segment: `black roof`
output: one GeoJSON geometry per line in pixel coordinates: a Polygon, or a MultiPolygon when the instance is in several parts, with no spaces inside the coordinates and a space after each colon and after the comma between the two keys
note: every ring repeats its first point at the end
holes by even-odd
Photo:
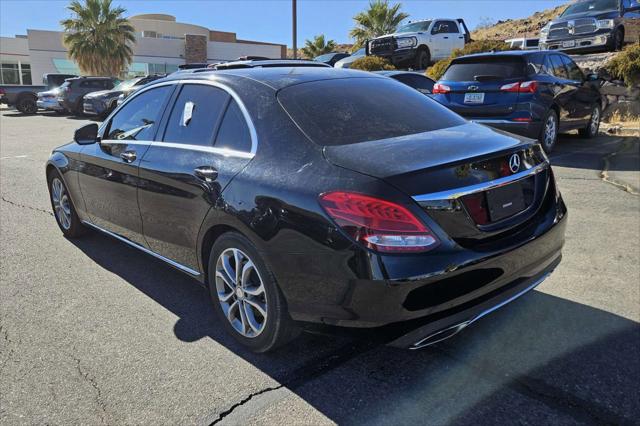
{"type": "Polygon", "coordinates": [[[323,80],[351,78],[387,78],[370,72],[345,69],[338,69],[330,67],[297,67],[277,67],[255,68],[237,68],[226,70],[201,70],[196,73],[188,74],[176,73],[169,76],[163,81],[172,80],[178,80],[187,78],[191,80],[210,80],[230,78],[247,78],[264,84],[276,90],[297,84],[314,81],[323,80]]]}
{"type": "Polygon", "coordinates": [[[241,60],[222,63],[216,65],[212,68],[219,70],[224,69],[249,68],[285,67],[331,67],[323,62],[320,62],[307,60],[289,59],[278,59],[258,60],[253,59],[249,60],[241,60]]]}

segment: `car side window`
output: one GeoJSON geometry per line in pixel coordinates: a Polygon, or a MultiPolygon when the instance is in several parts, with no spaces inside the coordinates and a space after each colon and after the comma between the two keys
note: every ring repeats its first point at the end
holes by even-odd
{"type": "Polygon", "coordinates": [[[173,89],[173,86],[162,86],[144,92],[127,102],[114,116],[111,120],[108,126],[106,139],[115,140],[152,140],[162,113],[165,104],[173,89]]]}
{"type": "Polygon", "coordinates": [[[568,72],[569,79],[576,81],[584,81],[584,75],[581,70],[574,61],[570,58],[566,56],[561,56],[563,62],[568,72]]]}
{"type": "Polygon", "coordinates": [[[242,112],[235,100],[232,100],[228,107],[216,138],[215,147],[220,148],[224,148],[244,152],[250,152],[252,147],[251,136],[248,125],[242,112]]]}
{"type": "Polygon", "coordinates": [[[437,21],[434,25],[431,32],[432,34],[449,33],[460,33],[457,24],[453,21],[437,21]]]}
{"type": "Polygon", "coordinates": [[[535,54],[529,55],[527,67],[528,75],[547,74],[552,74],[550,67],[545,60],[546,56],[542,54],[535,54]]]}
{"type": "Polygon", "coordinates": [[[177,98],[168,121],[163,141],[167,142],[206,146],[213,146],[214,132],[219,122],[230,97],[224,90],[212,86],[199,84],[185,84],[177,98]]]}
{"type": "Polygon", "coordinates": [[[564,65],[562,59],[560,55],[551,55],[550,58],[551,66],[553,75],[559,78],[569,79],[569,76],[567,70],[564,65]]]}
{"type": "Polygon", "coordinates": [[[421,92],[421,93],[428,94],[432,93],[434,83],[430,80],[424,77],[417,75],[407,75],[403,74],[396,77],[397,80],[421,92]]]}

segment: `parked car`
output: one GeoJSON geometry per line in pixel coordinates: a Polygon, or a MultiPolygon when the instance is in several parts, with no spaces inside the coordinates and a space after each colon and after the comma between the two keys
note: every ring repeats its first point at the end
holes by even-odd
{"type": "Polygon", "coordinates": [[[37,100],[36,104],[39,109],[43,109],[46,111],[54,111],[61,114],[65,112],[64,108],[60,105],[57,99],[59,92],[60,88],[54,88],[54,89],[37,93],[37,100]]]}
{"type": "Polygon", "coordinates": [[[599,129],[602,103],[598,76],[594,74],[586,76],[569,56],[560,52],[544,51],[506,51],[471,55],[454,59],[443,76],[433,88],[434,99],[461,115],[471,120],[514,133],[538,139],[547,152],[551,152],[556,144],[558,133],[578,129],[581,136],[589,138],[594,137],[599,129]]]}
{"type": "Polygon", "coordinates": [[[528,50],[540,50],[539,42],[541,41],[537,38],[532,38],[521,37],[505,40],[505,43],[509,45],[510,49],[515,50],[515,49],[528,50]]]}
{"type": "Polygon", "coordinates": [[[88,93],[83,99],[83,112],[88,115],[93,115],[101,117],[106,117],[117,105],[117,101],[120,95],[123,95],[123,100],[134,88],[142,86],[152,81],[165,77],[165,75],[146,75],[148,76],[138,77],[121,82],[111,90],[105,90],[88,93]]]}
{"type": "Polygon", "coordinates": [[[410,22],[402,26],[394,33],[381,36],[366,43],[367,55],[374,55],[384,57],[397,66],[411,67],[417,70],[427,69],[431,62],[449,57],[454,49],[463,48],[465,44],[471,40],[470,34],[463,19],[433,19],[410,22]]]}
{"type": "MultiPolygon", "coordinates": [[[[538,143],[468,122],[431,99],[392,79],[365,72],[319,67],[248,68],[170,76],[145,86],[129,97],[99,128],[95,122],[77,130],[73,142],[55,149],[45,167],[52,205],[60,230],[71,239],[80,236],[86,227],[97,229],[179,269],[207,286],[220,322],[240,343],[257,352],[268,351],[296,337],[301,324],[311,322],[365,328],[406,326],[392,345],[417,349],[447,337],[540,284],[560,261],[566,223],[566,210],[547,159],[538,143]]],[[[126,267],[135,268],[135,257],[126,267]]]]}
{"type": "Polygon", "coordinates": [[[341,60],[350,56],[350,54],[341,52],[332,52],[327,54],[319,55],[312,60],[323,63],[333,67],[335,63],[341,60]]]}
{"type": "Polygon", "coordinates": [[[79,115],[83,114],[83,98],[86,94],[98,91],[109,90],[113,88],[116,82],[113,78],[107,77],[93,77],[83,76],[74,78],[68,79],[60,86],[60,90],[57,98],[60,105],[69,112],[75,115],[79,115]]]}
{"type": "Polygon", "coordinates": [[[350,68],[352,63],[358,59],[362,58],[362,57],[366,56],[366,48],[361,48],[356,51],[350,55],[346,57],[335,62],[334,67],[337,68],[343,68],[347,69],[350,68]]]}
{"type": "Polygon", "coordinates": [[[75,75],[65,74],[48,73],[43,75],[43,85],[6,85],[0,86],[0,104],[6,104],[10,107],[14,107],[23,114],[32,114],[36,113],[38,108],[37,101],[38,100],[37,93],[43,91],[53,89],[60,86],[68,78],[76,77],[75,75]]]}
{"type": "Polygon", "coordinates": [[[391,78],[417,90],[426,95],[431,95],[435,81],[421,73],[406,71],[392,71],[377,71],[374,73],[391,78]]]}
{"type": "Polygon", "coordinates": [[[613,51],[622,49],[625,39],[630,42],[638,42],[640,23],[640,0],[580,0],[569,5],[561,15],[542,28],[540,35],[542,49],[582,52],[608,50],[613,51]]]}

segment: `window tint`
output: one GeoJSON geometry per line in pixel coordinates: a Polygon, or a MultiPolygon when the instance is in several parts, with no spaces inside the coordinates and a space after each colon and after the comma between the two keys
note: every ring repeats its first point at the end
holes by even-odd
{"type": "Polygon", "coordinates": [[[80,87],[84,88],[88,88],[101,89],[106,87],[107,80],[85,80],[80,82],[80,87]]]}
{"type": "Polygon", "coordinates": [[[279,101],[299,127],[318,145],[342,145],[389,138],[425,132],[464,124],[464,120],[441,105],[413,89],[389,78],[348,78],[346,79],[323,80],[294,85],[281,90],[278,95],[279,101]]]}
{"type": "Polygon", "coordinates": [[[212,146],[215,129],[227,103],[229,96],[225,91],[212,86],[196,84],[185,84],[182,89],[175,103],[167,125],[163,140],[168,142],[207,146],[212,146]]]}
{"type": "Polygon", "coordinates": [[[447,33],[459,33],[459,31],[457,23],[453,21],[439,21],[434,24],[434,26],[432,30],[432,34],[447,33]]]}
{"type": "Polygon", "coordinates": [[[441,80],[452,81],[479,81],[491,79],[495,80],[517,78],[523,77],[525,72],[524,62],[520,56],[495,56],[493,57],[485,57],[475,58],[459,61],[452,63],[443,76],[441,80]]]}
{"type": "Polygon", "coordinates": [[[579,81],[584,81],[584,76],[582,72],[575,62],[566,56],[561,56],[562,60],[568,71],[568,75],[570,80],[579,81]]]}
{"type": "Polygon", "coordinates": [[[150,90],[139,95],[129,101],[112,119],[108,129],[108,134],[106,139],[125,140],[152,140],[159,120],[160,120],[164,105],[173,88],[172,86],[164,86],[150,90]]]}
{"type": "Polygon", "coordinates": [[[244,116],[236,102],[232,99],[226,112],[218,133],[215,144],[216,148],[225,148],[245,152],[250,152],[252,145],[250,132],[244,116]]]}
{"type": "Polygon", "coordinates": [[[399,75],[391,77],[423,93],[432,93],[434,82],[424,76],[407,74],[399,74],[399,75]]]}
{"type": "Polygon", "coordinates": [[[562,59],[559,55],[550,55],[550,62],[553,75],[559,78],[569,79],[569,77],[566,69],[563,64],[562,59]]]}

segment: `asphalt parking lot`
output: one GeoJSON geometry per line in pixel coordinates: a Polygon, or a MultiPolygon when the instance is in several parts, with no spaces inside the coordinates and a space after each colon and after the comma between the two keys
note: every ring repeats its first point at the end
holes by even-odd
{"type": "Polygon", "coordinates": [[[227,336],[210,308],[206,292],[196,282],[158,261],[108,237],[93,232],[77,242],[65,239],[53,221],[43,167],[52,149],[71,139],[73,130],[88,121],[46,113],[31,117],[4,109],[0,113],[0,424],[383,424],[511,424],[636,423],[640,417],[640,137],[603,136],[587,141],[571,135],[562,138],[552,159],[561,190],[569,209],[569,224],[563,261],[553,275],[533,292],[481,320],[452,339],[420,351],[407,351],[380,346],[356,337],[306,334],[278,352],[261,356],[247,352],[227,336]]]}

